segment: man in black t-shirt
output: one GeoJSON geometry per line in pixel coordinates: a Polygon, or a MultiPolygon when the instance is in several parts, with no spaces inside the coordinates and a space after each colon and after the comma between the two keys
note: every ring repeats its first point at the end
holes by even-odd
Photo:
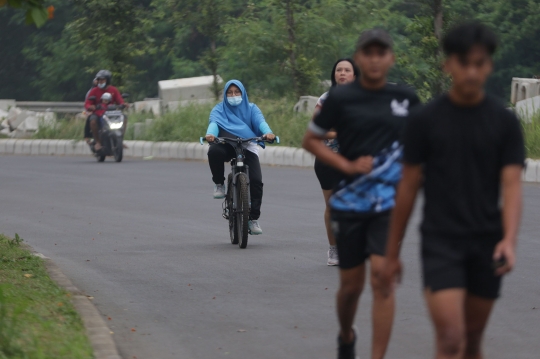
{"type": "Polygon", "coordinates": [[[333,225],[340,262],[340,288],[337,294],[337,308],[340,325],[338,359],[354,359],[356,335],[352,328],[359,297],[363,289],[365,278],[365,262],[369,257],[371,264],[371,280],[374,296],[373,319],[372,358],[383,359],[387,348],[393,321],[395,302],[393,297],[384,297],[376,279],[383,268],[385,249],[390,212],[394,205],[395,187],[401,176],[401,160],[402,149],[399,141],[410,111],[419,105],[419,98],[410,90],[387,83],[387,75],[394,62],[391,37],[384,30],[374,29],[363,32],[358,40],[354,61],[362,75],[352,83],[331,89],[319,115],[311,123],[303,141],[304,148],[316,155],[319,160],[338,169],[345,177],[335,189],[330,201],[333,225]],[[330,129],[335,129],[340,147],[339,153],[335,153],[321,141],[330,129]]]}
{"type": "Polygon", "coordinates": [[[400,246],[417,193],[423,182],[425,199],[423,221],[421,225],[423,274],[426,301],[436,332],[437,359],[482,359],[481,341],[491,310],[499,293],[502,275],[510,271],[515,263],[515,250],[521,211],[521,173],[524,162],[524,143],[518,119],[495,99],[484,94],[484,85],[492,69],[492,56],[496,48],[496,39],[491,30],[478,23],[470,23],[456,27],[448,33],[443,42],[446,58],[444,67],[453,79],[450,92],[434,100],[410,120],[405,131],[403,179],[399,185],[396,206],[393,213],[386,256],[387,261],[381,282],[386,294],[392,293],[393,282],[401,276],[401,264],[398,258],[400,246]]]}

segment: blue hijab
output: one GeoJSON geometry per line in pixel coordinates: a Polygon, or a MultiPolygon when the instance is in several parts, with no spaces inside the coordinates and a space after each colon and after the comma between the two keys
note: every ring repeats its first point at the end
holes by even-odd
{"type": "Polygon", "coordinates": [[[249,102],[247,93],[242,83],[237,80],[230,80],[225,85],[223,93],[223,101],[217,104],[210,113],[209,123],[216,123],[222,129],[238,137],[248,138],[264,135],[260,129],[261,124],[265,122],[264,116],[258,107],[254,104],[249,102]],[[242,103],[237,106],[233,106],[228,103],[226,92],[231,85],[236,85],[240,90],[242,94],[242,103]]]}

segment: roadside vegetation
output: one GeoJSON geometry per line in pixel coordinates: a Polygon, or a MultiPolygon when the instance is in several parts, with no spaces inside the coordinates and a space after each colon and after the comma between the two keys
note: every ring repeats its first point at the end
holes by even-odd
{"type": "MultiPolygon", "coordinates": [[[[199,141],[199,137],[204,136],[208,125],[209,114],[214,104],[194,105],[183,107],[157,118],[152,114],[129,114],[128,128],[124,139],[128,140],[169,141],[177,141],[194,142],[199,141]],[[153,119],[152,125],[148,126],[135,138],[135,123],[144,123],[148,119],[153,119]]],[[[285,146],[300,147],[302,138],[311,116],[305,114],[297,114],[293,112],[294,102],[285,99],[271,100],[261,100],[254,98],[250,100],[257,104],[261,109],[274,133],[280,137],[281,144],[285,146]]],[[[61,119],[53,126],[40,128],[34,138],[45,139],[69,139],[78,140],[83,139],[84,121],[61,119]]]]}
{"type": "Polygon", "coordinates": [[[525,140],[525,144],[527,157],[534,158],[540,158],[540,112],[537,112],[535,116],[533,116],[530,123],[522,123],[524,132],[525,140]]]}
{"type": "Polygon", "coordinates": [[[22,240],[17,234],[14,239],[0,234],[0,359],[89,359],[93,358],[92,350],[79,315],[75,310],[70,300],[70,295],[51,280],[47,273],[44,261],[40,258],[35,256],[22,245],[22,240]]]}

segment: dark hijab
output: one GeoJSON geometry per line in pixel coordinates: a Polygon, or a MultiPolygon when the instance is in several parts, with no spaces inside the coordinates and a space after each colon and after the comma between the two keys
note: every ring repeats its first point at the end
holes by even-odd
{"type": "Polygon", "coordinates": [[[340,62],[345,61],[349,62],[352,65],[355,77],[358,78],[359,74],[359,72],[356,67],[352,59],[348,58],[344,58],[337,60],[332,69],[331,78],[332,87],[334,87],[338,84],[337,83],[335,79],[335,73],[337,66],[340,62]]]}

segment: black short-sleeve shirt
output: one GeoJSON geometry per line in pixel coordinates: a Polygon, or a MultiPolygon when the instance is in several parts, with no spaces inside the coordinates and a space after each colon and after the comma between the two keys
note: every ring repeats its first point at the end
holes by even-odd
{"type": "Polygon", "coordinates": [[[447,94],[443,95],[427,105],[410,119],[406,127],[404,138],[404,162],[411,164],[424,164],[424,189],[425,199],[422,229],[423,234],[448,238],[461,237],[471,238],[486,237],[502,239],[503,234],[501,212],[499,203],[501,171],[504,166],[514,164],[523,165],[525,156],[523,137],[519,120],[496,99],[487,95],[479,105],[472,107],[459,107],[453,104],[447,94]]]}
{"type": "Polygon", "coordinates": [[[359,157],[368,155],[375,156],[383,150],[388,148],[402,137],[406,119],[411,111],[417,108],[420,103],[419,99],[412,90],[398,85],[388,84],[380,90],[368,90],[363,88],[357,80],[353,83],[332,88],[319,114],[310,125],[310,130],[317,134],[323,135],[331,129],[335,129],[337,133],[337,138],[340,145],[340,153],[349,160],[353,160],[359,157]]]}

